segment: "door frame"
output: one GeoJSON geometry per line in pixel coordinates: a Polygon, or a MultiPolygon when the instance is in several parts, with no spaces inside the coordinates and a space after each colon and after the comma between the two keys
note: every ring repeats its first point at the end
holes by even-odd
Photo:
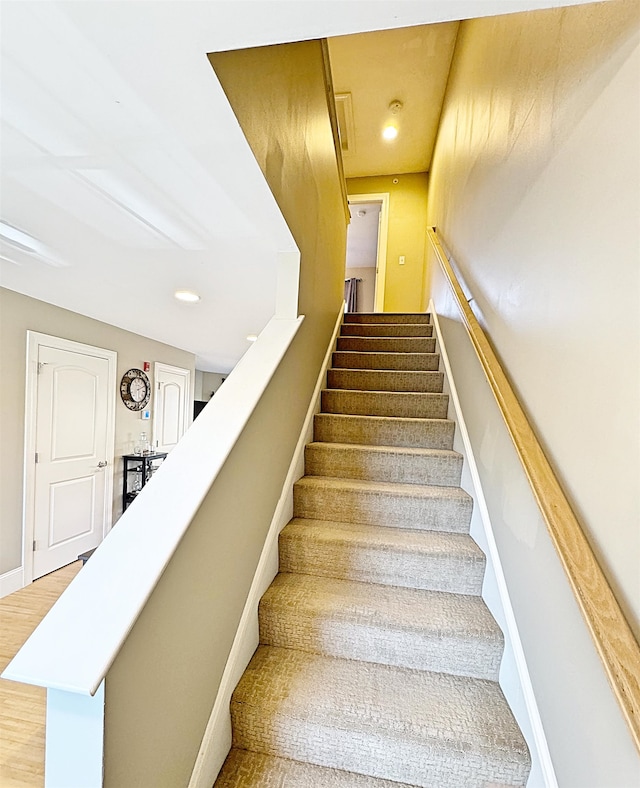
{"type": "Polygon", "coordinates": [[[152,442],[154,449],[157,445],[159,424],[158,419],[157,399],[160,386],[158,378],[158,372],[166,372],[183,376],[186,380],[186,394],[183,408],[184,414],[184,423],[185,427],[183,435],[192,423],[193,409],[192,380],[191,370],[159,362],[154,362],[154,396],[152,442]]]}
{"type": "Polygon", "coordinates": [[[23,506],[23,587],[33,582],[33,545],[35,529],[35,468],[38,362],[39,348],[43,346],[88,355],[108,360],[108,383],[109,393],[107,401],[107,450],[106,454],[104,520],[102,539],[111,530],[113,515],[113,487],[114,475],[116,388],[117,368],[117,352],[37,332],[27,330],[25,418],[23,506]]]}
{"type": "Polygon", "coordinates": [[[390,197],[390,193],[355,194],[348,194],[348,204],[358,204],[376,202],[382,203],[377,244],[376,269],[374,303],[374,312],[384,312],[384,298],[386,279],[388,233],[390,197]]]}

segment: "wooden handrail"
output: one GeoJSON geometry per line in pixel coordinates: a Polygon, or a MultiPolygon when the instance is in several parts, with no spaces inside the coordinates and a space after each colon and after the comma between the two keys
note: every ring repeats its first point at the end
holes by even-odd
{"type": "Polygon", "coordinates": [[[636,746],[640,752],[640,647],[634,635],[548,460],[483,330],[468,303],[434,228],[428,228],[428,237],[457,302],[465,326],[501,412],[549,532],[603,664],[610,684],[617,698],[630,729],[636,746]]]}
{"type": "Polygon", "coordinates": [[[327,39],[321,39],[322,54],[324,70],[324,76],[326,96],[335,148],[338,171],[347,225],[349,224],[351,219],[348,201],[348,195],[342,155],[342,149],[339,134],[339,130],[331,68],[329,49],[327,39]]]}

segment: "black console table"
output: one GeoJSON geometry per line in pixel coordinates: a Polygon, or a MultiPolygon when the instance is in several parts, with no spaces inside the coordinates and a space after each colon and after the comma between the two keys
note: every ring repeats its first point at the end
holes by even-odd
{"type": "Polygon", "coordinates": [[[123,455],[124,468],[123,469],[123,511],[128,507],[147,482],[159,464],[153,465],[154,461],[158,460],[162,461],[166,458],[167,453],[140,454],[123,455]]]}

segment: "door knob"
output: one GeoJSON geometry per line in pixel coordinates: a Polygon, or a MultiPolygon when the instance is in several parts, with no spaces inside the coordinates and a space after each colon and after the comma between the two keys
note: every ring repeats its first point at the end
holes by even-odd
{"type": "Polygon", "coordinates": [[[103,468],[107,466],[107,461],[100,461],[97,467],[99,468],[103,468]]]}

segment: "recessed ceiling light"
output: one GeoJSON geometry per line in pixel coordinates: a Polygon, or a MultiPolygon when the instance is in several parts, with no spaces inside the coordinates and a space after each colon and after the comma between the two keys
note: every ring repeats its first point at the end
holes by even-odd
{"type": "Polygon", "coordinates": [[[195,303],[201,300],[199,295],[193,291],[185,290],[179,290],[174,293],[174,296],[177,300],[188,303],[195,303]]]}
{"type": "Polygon", "coordinates": [[[395,139],[398,134],[398,130],[395,126],[391,125],[386,125],[383,130],[382,135],[384,139],[390,141],[395,139]]]}
{"type": "Polygon", "coordinates": [[[251,334],[247,336],[246,339],[251,342],[255,342],[257,340],[258,336],[254,334],[251,334]]]}

